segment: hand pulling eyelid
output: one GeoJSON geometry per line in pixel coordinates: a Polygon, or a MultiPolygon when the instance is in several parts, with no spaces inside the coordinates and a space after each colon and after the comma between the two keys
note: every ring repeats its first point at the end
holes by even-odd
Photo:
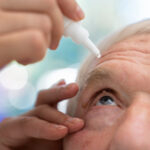
{"type": "Polygon", "coordinates": [[[84,46],[89,50],[98,58],[102,57],[101,56],[100,51],[89,38],[89,34],[87,30],[86,29],[82,27],[80,22],[76,22],[67,18],[68,17],[64,17],[64,36],[66,37],[70,37],[75,43],[80,44],[84,46]]]}

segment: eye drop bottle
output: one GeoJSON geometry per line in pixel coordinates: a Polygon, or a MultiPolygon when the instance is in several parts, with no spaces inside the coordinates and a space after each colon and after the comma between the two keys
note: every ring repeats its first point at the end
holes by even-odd
{"type": "Polygon", "coordinates": [[[67,18],[68,17],[64,17],[64,36],[66,37],[70,37],[75,43],[80,44],[87,48],[89,50],[98,58],[100,58],[101,54],[100,56],[100,52],[99,50],[89,38],[89,34],[87,30],[81,26],[81,22],[76,22],[72,20],[67,18]]]}

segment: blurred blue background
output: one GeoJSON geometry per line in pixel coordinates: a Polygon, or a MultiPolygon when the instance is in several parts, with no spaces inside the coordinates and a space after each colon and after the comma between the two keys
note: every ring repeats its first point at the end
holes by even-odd
{"type": "MultiPolygon", "coordinates": [[[[0,71],[0,121],[9,116],[15,116],[23,113],[31,109],[35,102],[38,91],[42,89],[48,88],[60,79],[65,79],[69,83],[75,81],[78,69],[80,65],[83,61],[87,55],[88,51],[81,46],[77,45],[67,38],[63,38],[60,43],[59,47],[56,51],[52,51],[48,50],[45,59],[42,61],[33,65],[25,66],[20,65],[15,62],[13,62],[4,69],[0,71]]],[[[127,24],[142,20],[150,17],[150,1],[146,0],[78,0],[78,2],[83,9],[86,15],[86,17],[82,23],[85,28],[89,30],[91,40],[96,43],[105,36],[116,30],[121,27],[125,26],[127,24]]],[[[60,109],[63,110],[63,105],[60,109]]]]}

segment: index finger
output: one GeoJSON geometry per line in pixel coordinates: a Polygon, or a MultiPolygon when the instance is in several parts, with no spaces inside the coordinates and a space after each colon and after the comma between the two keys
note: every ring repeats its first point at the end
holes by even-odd
{"type": "Polygon", "coordinates": [[[62,12],[63,12],[64,15],[76,21],[78,21],[84,18],[84,14],[82,10],[75,0],[57,0],[62,12]]]}
{"type": "Polygon", "coordinates": [[[54,87],[47,90],[44,90],[40,92],[37,99],[36,106],[44,104],[48,104],[52,105],[57,103],[62,100],[74,97],[77,94],[78,90],[78,85],[75,83],[70,83],[72,84],[58,86],[54,86],[54,87]]]}

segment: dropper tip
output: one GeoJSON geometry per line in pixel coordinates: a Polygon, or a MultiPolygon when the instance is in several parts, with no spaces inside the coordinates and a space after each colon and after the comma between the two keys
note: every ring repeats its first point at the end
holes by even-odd
{"type": "Polygon", "coordinates": [[[96,57],[99,58],[101,57],[100,51],[95,45],[92,50],[93,54],[95,54],[96,57]]]}
{"type": "Polygon", "coordinates": [[[88,39],[84,41],[84,45],[98,58],[102,57],[101,56],[100,51],[94,44],[90,39],[88,39]]]}
{"type": "Polygon", "coordinates": [[[98,55],[97,53],[97,58],[100,58],[101,57],[100,52],[98,55]]]}

